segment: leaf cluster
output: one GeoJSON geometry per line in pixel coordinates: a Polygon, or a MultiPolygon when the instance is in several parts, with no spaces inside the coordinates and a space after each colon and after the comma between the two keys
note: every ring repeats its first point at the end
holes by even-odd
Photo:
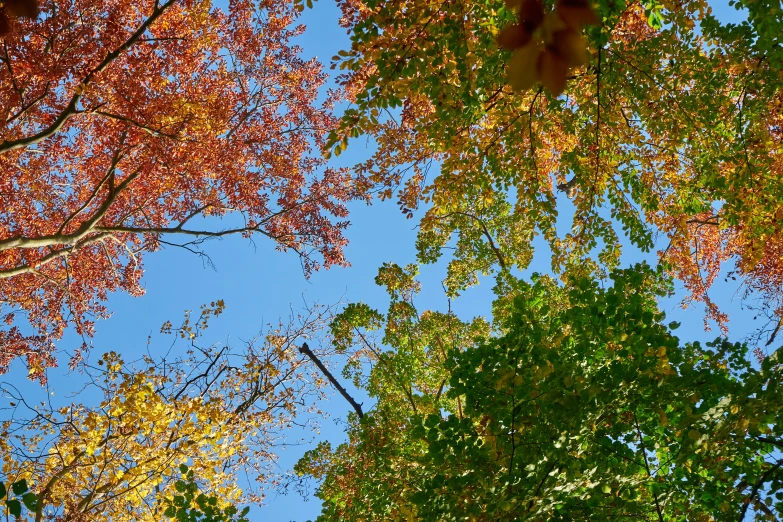
{"type": "Polygon", "coordinates": [[[29,490],[26,479],[21,479],[14,482],[7,488],[3,482],[0,482],[0,499],[3,500],[7,510],[10,515],[17,518],[21,517],[23,506],[27,508],[31,513],[35,513],[38,508],[38,499],[37,495],[29,490]],[[12,494],[16,497],[12,499],[12,494]]]}
{"type": "Polygon", "coordinates": [[[176,481],[174,485],[177,493],[171,498],[164,498],[163,502],[167,506],[163,513],[167,518],[174,519],[179,522],[250,522],[246,517],[250,510],[250,506],[243,508],[241,512],[234,506],[230,505],[222,508],[218,506],[219,499],[213,495],[209,496],[201,493],[193,471],[189,469],[187,465],[181,464],[179,469],[185,479],[176,481]]]}

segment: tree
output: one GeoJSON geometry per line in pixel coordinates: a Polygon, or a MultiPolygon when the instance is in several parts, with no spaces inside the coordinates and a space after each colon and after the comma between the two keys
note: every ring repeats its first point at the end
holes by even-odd
{"type": "Polygon", "coordinates": [[[294,345],[313,337],[329,319],[331,309],[312,307],[288,323],[273,327],[238,351],[227,346],[202,346],[200,340],[209,320],[224,310],[221,301],[202,308],[198,317],[188,315],[177,328],[168,322],[162,329],[185,342],[187,350],[170,349],[163,357],[146,356],[134,363],[125,363],[119,353],[106,352],[97,364],[82,364],[89,381],[80,395],[84,402],[31,404],[22,391],[8,383],[2,383],[3,409],[11,411],[0,424],[1,482],[24,482],[37,497],[33,504],[26,502],[30,520],[88,521],[98,520],[159,522],[172,514],[180,520],[180,507],[197,520],[237,520],[237,503],[261,503],[264,487],[277,481],[275,447],[294,422],[303,427],[310,423],[314,400],[321,397],[322,378],[312,373],[294,345]],[[247,485],[237,485],[237,474],[249,477],[247,485]]]}
{"type": "MultiPolygon", "coordinates": [[[[383,318],[388,348],[373,361],[365,389],[378,401],[374,409],[349,425],[349,441],[332,450],[328,443],[311,450],[298,465],[299,472],[322,479],[317,495],[325,502],[320,520],[603,520],[626,517],[648,520],[722,520],[753,513],[756,520],[777,520],[783,511],[783,469],[780,407],[782,397],[780,349],[755,369],[747,360],[747,346],[720,339],[706,345],[680,342],[657,307],[656,298],[670,288],[659,272],[641,265],[612,272],[612,285],[603,289],[594,279],[576,278],[563,287],[543,276],[521,287],[505,334],[495,338],[478,337],[468,346],[429,326],[424,318],[432,314],[409,310],[406,333],[392,312],[383,318]],[[448,343],[445,357],[407,358],[413,344],[423,353],[437,353],[439,341],[448,343]],[[448,382],[438,387],[422,386],[411,375],[444,375],[448,382]],[[402,358],[404,364],[385,364],[402,358]]],[[[365,313],[373,321],[353,321],[353,327],[375,325],[381,316],[365,313]]],[[[338,326],[356,315],[338,316],[338,326]]]]}
{"type": "Polygon", "coordinates": [[[10,328],[0,331],[0,373],[14,358],[25,357],[33,378],[44,379],[43,368],[55,364],[51,345],[70,324],[85,337],[93,332],[94,320],[110,313],[102,303],[113,290],[139,295],[144,254],[172,244],[206,256],[200,245],[207,239],[232,234],[269,237],[278,249],[298,252],[306,274],[322,266],[344,265],[342,233],[347,201],[359,195],[360,187],[345,170],[325,168],[319,156],[310,154],[334,123],[330,110],[334,92],[320,107],[315,100],[325,78],[319,62],[303,60],[290,40],[301,32],[294,6],[285,0],[231,2],[225,11],[204,0],[127,1],[51,0],[42,3],[39,19],[19,19],[2,42],[0,76],[1,115],[4,121],[0,135],[0,295],[3,316],[10,328]],[[219,217],[230,218],[222,229],[216,224],[219,217]]]}
{"type": "MultiPolygon", "coordinates": [[[[509,48],[509,30],[532,11],[548,17],[565,9],[590,9],[582,2],[493,1],[441,2],[340,1],[352,44],[333,60],[343,73],[340,80],[355,102],[329,140],[334,152],[344,150],[352,136],[369,135],[379,144],[375,156],[354,169],[380,186],[382,197],[398,196],[401,209],[407,213],[424,206],[418,244],[420,262],[432,262],[457,241],[447,284],[453,295],[477,280],[477,274],[527,267],[533,255],[532,239],[541,235],[551,247],[554,272],[616,267],[621,254],[621,238],[624,234],[635,247],[649,252],[657,238],[663,243],[658,255],[691,292],[691,298],[705,302],[712,319],[726,320],[707,292],[723,267],[736,270],[772,318],[780,318],[781,228],[781,109],[780,71],[783,66],[782,21],[771,2],[734,2],[748,20],[721,25],[705,0],[666,3],[599,0],[594,6],[601,25],[586,27],[583,34],[592,53],[589,61],[566,76],[563,96],[556,96],[541,86],[515,93],[506,81],[519,84],[520,62],[542,64],[501,49],[497,41],[509,48]],[[558,216],[565,214],[567,221],[557,226],[558,216]]],[[[567,48],[579,49],[579,36],[571,30],[567,48]]],[[[534,41],[548,27],[531,24],[534,41]]],[[[558,71],[547,76],[549,86],[561,82],[558,71]]],[[[554,53],[560,42],[541,37],[554,53]]]]}

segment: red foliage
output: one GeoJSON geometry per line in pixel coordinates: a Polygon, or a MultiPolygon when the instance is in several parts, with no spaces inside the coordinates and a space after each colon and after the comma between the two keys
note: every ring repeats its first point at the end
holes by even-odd
{"type": "Polygon", "coordinates": [[[0,373],[17,356],[35,353],[44,366],[52,364],[50,343],[72,324],[81,335],[91,335],[94,318],[109,315],[102,303],[110,292],[120,290],[139,296],[143,254],[174,242],[194,251],[207,238],[233,233],[266,235],[281,249],[298,251],[307,273],[322,266],[345,265],[343,227],[347,201],[359,195],[347,171],[323,168],[322,159],[313,153],[334,123],[329,102],[319,107],[314,101],[325,78],[319,62],[302,60],[290,40],[303,29],[292,25],[297,12],[286,0],[232,0],[228,12],[212,8],[207,0],[46,0],[38,20],[18,18],[0,50],[0,117],[6,121],[0,132],[0,297],[3,313],[22,311],[36,334],[27,338],[16,329],[0,333],[0,373]],[[246,226],[228,230],[209,228],[218,216],[240,214],[246,226]]]}

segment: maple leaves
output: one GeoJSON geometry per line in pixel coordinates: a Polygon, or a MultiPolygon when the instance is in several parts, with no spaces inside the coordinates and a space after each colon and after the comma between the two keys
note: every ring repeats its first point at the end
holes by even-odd
{"type": "Polygon", "coordinates": [[[581,36],[582,26],[596,24],[598,20],[589,3],[581,0],[568,0],[559,2],[553,12],[545,14],[543,5],[540,0],[507,0],[506,5],[518,12],[518,22],[505,28],[497,37],[499,46],[515,51],[509,63],[508,74],[509,84],[517,91],[527,90],[539,81],[554,95],[559,95],[565,88],[569,68],[584,65],[587,60],[586,44],[581,36]]]}

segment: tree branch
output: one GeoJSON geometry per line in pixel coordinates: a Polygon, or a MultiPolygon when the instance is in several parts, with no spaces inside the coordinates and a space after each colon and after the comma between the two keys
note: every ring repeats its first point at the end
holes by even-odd
{"type": "Polygon", "coordinates": [[[472,219],[479,223],[491,249],[498,260],[500,266],[504,271],[507,267],[502,253],[495,243],[483,220],[472,214],[465,212],[455,211],[448,214],[436,217],[443,219],[453,215],[461,215],[472,219]]]}
{"type": "MultiPolygon", "coordinates": [[[[634,420],[637,432],[639,439],[640,448],[642,451],[642,455],[645,467],[647,473],[649,478],[653,478],[647,461],[646,450],[643,441],[643,436],[641,432],[636,414],[634,414],[634,420]]],[[[664,522],[663,514],[660,505],[657,494],[653,490],[653,496],[655,504],[656,511],[660,522],[664,522]]]]}
{"type": "Polygon", "coordinates": [[[777,461],[777,463],[769,469],[761,476],[752,489],[751,494],[747,497],[747,501],[744,505],[738,520],[740,522],[744,521],[746,513],[754,497],[757,495],[760,488],[770,475],[783,466],[783,459],[777,461]]]}
{"type": "Polygon", "coordinates": [[[116,198],[140,173],[138,169],[126,177],[120,184],[115,187],[114,178],[116,165],[120,158],[115,156],[108,174],[109,194],[93,216],[81,224],[76,231],[70,234],[57,233],[36,238],[27,238],[19,236],[0,240],[0,252],[14,248],[39,248],[56,245],[72,246],[79,242],[92,232],[100,229],[95,224],[103,218],[116,198]]]}
{"type": "Polygon", "coordinates": [[[34,135],[0,143],[0,154],[9,151],[26,147],[40,142],[56,134],[77,111],[78,104],[84,93],[85,88],[93,79],[95,75],[102,72],[124,52],[134,45],[156,20],[170,7],[177,1],[170,0],[160,5],[156,5],[151,14],[126,41],[113,51],[107,54],[105,58],[87,74],[84,78],[74,89],[74,93],[66,106],[49,126],[34,135]]]}
{"type": "Polygon", "coordinates": [[[356,412],[359,418],[362,419],[364,415],[360,404],[357,403],[318,358],[309,348],[306,342],[299,348],[299,352],[310,358],[342,396],[346,399],[356,412]]]}

